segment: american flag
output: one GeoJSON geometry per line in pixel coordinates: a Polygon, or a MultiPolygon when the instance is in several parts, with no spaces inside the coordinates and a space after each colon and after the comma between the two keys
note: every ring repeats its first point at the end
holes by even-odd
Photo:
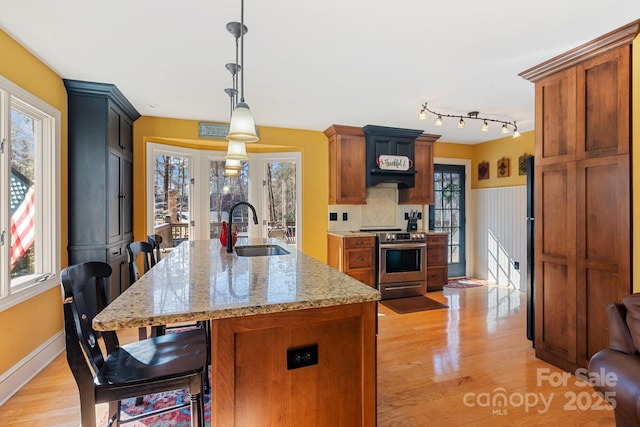
{"type": "Polygon", "coordinates": [[[35,238],[35,191],[28,178],[13,168],[11,168],[10,195],[11,225],[11,270],[20,258],[24,256],[34,242],[35,238]]]}

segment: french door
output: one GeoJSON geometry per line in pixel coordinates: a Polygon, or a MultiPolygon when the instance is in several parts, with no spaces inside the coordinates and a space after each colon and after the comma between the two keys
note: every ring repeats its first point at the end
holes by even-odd
{"type": "Polygon", "coordinates": [[[449,236],[448,243],[448,277],[456,277],[465,276],[466,272],[465,241],[465,167],[461,165],[450,165],[434,164],[434,204],[429,206],[429,229],[438,232],[447,232],[449,236]]]}
{"type": "Polygon", "coordinates": [[[301,153],[250,154],[249,160],[243,161],[238,176],[224,176],[224,152],[196,150],[147,142],[147,213],[147,234],[158,234],[163,238],[162,248],[171,248],[185,240],[202,239],[215,239],[219,237],[223,222],[229,222],[231,206],[241,201],[248,201],[256,208],[260,224],[254,225],[251,213],[247,207],[241,206],[233,211],[233,224],[238,227],[239,235],[255,238],[277,237],[289,245],[300,245],[298,232],[301,214],[301,153]]]}

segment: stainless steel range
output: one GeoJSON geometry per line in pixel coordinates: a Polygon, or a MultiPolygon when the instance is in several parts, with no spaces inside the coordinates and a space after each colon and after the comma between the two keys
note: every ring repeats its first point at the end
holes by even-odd
{"type": "Polygon", "coordinates": [[[389,299],[412,296],[422,295],[426,294],[426,233],[417,231],[383,231],[377,233],[378,260],[377,283],[382,299],[389,299]]]}

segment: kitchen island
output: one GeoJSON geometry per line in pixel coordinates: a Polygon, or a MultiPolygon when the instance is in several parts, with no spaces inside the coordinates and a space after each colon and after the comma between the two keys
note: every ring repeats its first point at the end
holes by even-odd
{"type": "MultiPolygon", "coordinates": [[[[374,426],[376,421],[376,328],[378,291],[278,241],[268,241],[288,250],[286,255],[244,257],[227,253],[217,240],[186,242],[180,245],[95,317],[93,325],[96,330],[116,330],[189,321],[212,319],[212,383],[211,426],[335,426],[374,426]]],[[[254,240],[239,239],[237,246],[263,244],[262,239],[254,240]]]]}

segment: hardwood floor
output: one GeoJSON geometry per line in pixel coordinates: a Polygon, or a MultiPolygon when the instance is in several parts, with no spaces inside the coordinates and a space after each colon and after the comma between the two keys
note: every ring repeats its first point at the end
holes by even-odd
{"type": "MultiPolygon", "coordinates": [[[[544,425],[583,426],[615,426],[612,410],[598,409],[590,386],[582,387],[574,375],[568,378],[565,385],[552,385],[550,380],[557,380],[563,372],[535,358],[530,342],[525,338],[525,295],[518,290],[488,285],[476,288],[454,289],[428,293],[429,298],[448,304],[449,308],[399,315],[381,305],[379,309],[378,361],[378,427],[467,426],[521,426],[544,425]],[[500,397],[506,397],[506,404],[499,407],[500,397]]],[[[0,408],[0,425],[41,426],[79,426],[79,402],[76,386],[63,353],[0,408]]],[[[135,339],[137,330],[127,335],[135,339]]],[[[103,405],[99,412],[107,409],[103,405]]]]}
{"type": "Polygon", "coordinates": [[[440,292],[429,293],[428,297],[447,304],[449,308],[410,314],[396,314],[382,305],[379,310],[378,361],[378,427],[466,426],[521,426],[544,425],[581,426],[615,426],[613,411],[607,406],[600,405],[601,409],[578,410],[576,401],[571,401],[572,396],[581,397],[580,407],[592,399],[592,388],[572,375],[563,387],[555,383],[562,371],[536,358],[530,342],[526,338],[526,297],[524,293],[508,288],[488,285],[482,287],[463,289],[446,289],[440,292]],[[501,396],[506,398],[506,404],[499,406],[501,396]]]}

